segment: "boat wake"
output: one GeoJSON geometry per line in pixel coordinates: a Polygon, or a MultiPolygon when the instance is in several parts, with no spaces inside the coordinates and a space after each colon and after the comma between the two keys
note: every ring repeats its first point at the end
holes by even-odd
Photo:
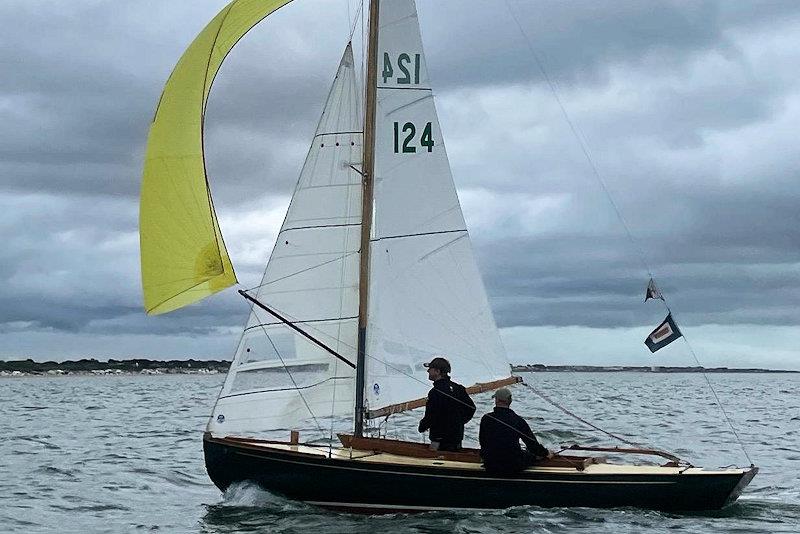
{"type": "Polygon", "coordinates": [[[201,522],[207,527],[216,532],[240,532],[243,528],[252,529],[269,529],[277,523],[284,521],[297,521],[301,524],[311,527],[316,520],[316,515],[308,512],[315,509],[298,501],[291,501],[278,495],[265,490],[256,484],[249,482],[239,482],[231,485],[223,494],[221,502],[206,506],[206,511],[201,522]]]}
{"type": "Polygon", "coordinates": [[[304,509],[307,507],[296,501],[292,501],[275,494],[269,492],[252,482],[245,481],[232,484],[223,494],[223,499],[219,506],[230,508],[258,508],[264,510],[279,511],[283,512],[304,509]]]}

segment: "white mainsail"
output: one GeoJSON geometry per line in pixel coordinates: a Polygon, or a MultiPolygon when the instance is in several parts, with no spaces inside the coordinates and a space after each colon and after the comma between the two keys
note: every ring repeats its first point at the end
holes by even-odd
{"type": "Polygon", "coordinates": [[[423,364],[437,355],[450,359],[453,379],[467,386],[508,378],[511,373],[477,267],[453,180],[437,116],[425,61],[414,0],[385,0],[380,2],[379,19],[374,205],[374,221],[371,238],[366,371],[365,383],[367,404],[370,412],[425,396],[430,386],[423,364]]]}
{"type": "MultiPolygon", "coordinates": [[[[362,184],[360,175],[351,166],[359,167],[362,159],[362,116],[359,103],[360,96],[351,47],[348,43],[276,243],[254,298],[280,314],[351,362],[356,362],[359,262],[362,184]]],[[[229,372],[208,424],[208,430],[215,435],[257,435],[280,428],[302,428],[304,423],[324,416],[350,415],[347,425],[351,425],[354,402],[354,370],[258,307],[254,307],[242,336],[229,372]]]]}

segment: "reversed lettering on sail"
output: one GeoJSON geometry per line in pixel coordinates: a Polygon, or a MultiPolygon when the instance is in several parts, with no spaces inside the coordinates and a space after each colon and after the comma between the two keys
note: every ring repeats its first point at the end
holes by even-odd
{"type": "Polygon", "coordinates": [[[430,386],[423,364],[435,356],[444,356],[452,362],[454,380],[467,385],[507,378],[510,371],[475,260],[453,180],[435,108],[422,46],[415,4],[412,0],[383,0],[380,5],[376,126],[374,212],[370,258],[370,283],[368,324],[366,397],[371,410],[423,397],[430,386]]]}

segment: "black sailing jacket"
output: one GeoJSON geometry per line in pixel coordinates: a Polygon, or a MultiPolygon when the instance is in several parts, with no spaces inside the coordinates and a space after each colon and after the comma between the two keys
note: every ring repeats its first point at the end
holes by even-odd
{"type": "Polygon", "coordinates": [[[440,442],[440,449],[450,449],[460,447],[464,432],[464,424],[472,418],[476,409],[474,404],[463,386],[451,381],[448,376],[435,381],[427,397],[425,414],[419,425],[419,431],[424,432],[430,428],[430,440],[440,442]]]}
{"type": "Polygon", "coordinates": [[[525,444],[529,454],[538,457],[547,456],[548,452],[536,439],[526,421],[509,408],[503,407],[495,407],[493,412],[483,416],[480,424],[479,439],[484,466],[487,470],[505,473],[512,473],[520,471],[526,467],[526,461],[519,443],[521,439],[525,444]]]}

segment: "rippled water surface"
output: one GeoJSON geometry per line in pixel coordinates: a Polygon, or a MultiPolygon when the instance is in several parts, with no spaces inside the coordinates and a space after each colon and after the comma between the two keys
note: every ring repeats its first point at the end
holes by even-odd
{"type": "MultiPolygon", "coordinates": [[[[800,375],[710,375],[752,459],[762,469],[737,503],[721,512],[698,514],[671,514],[633,509],[602,510],[524,507],[490,513],[433,513],[374,517],[339,514],[288,501],[249,485],[236,486],[223,495],[207,479],[202,458],[202,431],[223,377],[190,375],[92,377],[0,378],[0,431],[0,532],[123,532],[141,530],[169,532],[382,532],[466,533],[565,532],[800,532],[800,375]]],[[[717,408],[701,374],[586,373],[527,374],[524,379],[583,417],[634,440],[675,452],[699,465],[710,467],[748,463],[717,408]]],[[[553,448],[562,443],[611,444],[609,440],[559,412],[528,390],[516,386],[514,408],[527,419],[546,445],[553,448]]],[[[417,413],[390,421],[389,434],[420,440],[415,432],[417,413]]],[[[479,414],[489,410],[490,400],[487,394],[478,397],[479,414]]],[[[473,438],[478,431],[474,421],[466,431],[473,438]]]]}

